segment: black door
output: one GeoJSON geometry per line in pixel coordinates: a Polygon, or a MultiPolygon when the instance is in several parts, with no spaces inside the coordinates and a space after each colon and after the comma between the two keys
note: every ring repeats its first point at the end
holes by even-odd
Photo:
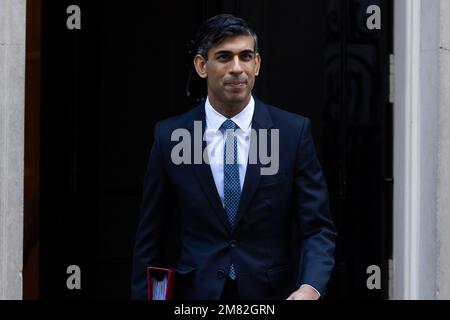
{"type": "Polygon", "coordinates": [[[388,86],[392,4],[387,1],[350,0],[292,1],[139,1],[65,1],[43,1],[42,83],[42,168],[40,234],[40,298],[129,298],[132,249],[146,163],[153,136],[153,126],[160,119],[188,110],[201,101],[205,85],[192,74],[188,45],[200,23],[210,16],[220,13],[233,13],[250,21],[261,38],[262,69],[253,94],[266,102],[311,118],[316,145],[330,191],[332,213],[339,232],[335,268],[326,298],[388,298],[388,261],[391,256],[391,202],[392,128],[388,86]],[[382,29],[370,30],[366,28],[367,6],[376,4],[381,8],[382,29]],[[82,290],[68,290],[66,286],[68,265],[77,265],[81,268],[82,290]],[[67,30],[67,6],[77,4],[81,10],[81,30],[67,30]],[[368,265],[378,265],[381,269],[381,290],[367,290],[368,265]]]}

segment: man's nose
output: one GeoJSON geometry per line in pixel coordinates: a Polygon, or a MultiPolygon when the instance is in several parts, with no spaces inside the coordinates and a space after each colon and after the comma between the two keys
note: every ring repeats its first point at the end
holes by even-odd
{"type": "Polygon", "coordinates": [[[233,60],[232,59],[231,73],[242,73],[243,71],[241,64],[241,62],[238,56],[235,56],[233,60]]]}

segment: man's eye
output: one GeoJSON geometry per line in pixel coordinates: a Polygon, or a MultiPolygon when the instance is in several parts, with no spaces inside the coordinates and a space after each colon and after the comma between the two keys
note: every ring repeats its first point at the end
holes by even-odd
{"type": "Polygon", "coordinates": [[[243,54],[242,57],[243,60],[247,61],[253,59],[253,55],[251,54],[243,54]]]}
{"type": "Polygon", "coordinates": [[[219,55],[217,58],[218,60],[223,61],[228,59],[228,56],[226,55],[219,55]]]}

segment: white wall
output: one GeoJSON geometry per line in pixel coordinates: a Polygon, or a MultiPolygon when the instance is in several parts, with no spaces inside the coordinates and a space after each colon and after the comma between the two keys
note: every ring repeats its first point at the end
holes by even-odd
{"type": "Polygon", "coordinates": [[[419,241],[420,258],[418,262],[419,281],[417,298],[424,299],[435,299],[436,291],[436,220],[437,200],[436,196],[437,188],[438,123],[439,89],[440,80],[439,71],[439,28],[440,0],[421,0],[420,71],[420,111],[419,115],[420,127],[420,198],[420,217],[419,224],[420,228],[419,241]]]}
{"type": "Polygon", "coordinates": [[[450,51],[441,48],[449,45],[450,0],[396,0],[394,20],[395,87],[394,126],[394,253],[393,290],[395,299],[433,299],[437,298],[450,299],[450,172],[449,168],[450,160],[450,51]]]}
{"type": "Polygon", "coordinates": [[[439,163],[438,167],[437,200],[437,299],[450,299],[450,1],[446,0],[441,0],[440,21],[440,39],[439,43],[440,73],[440,94],[439,117],[439,148],[438,159],[439,163]]]}
{"type": "Polygon", "coordinates": [[[0,299],[22,299],[22,259],[23,237],[23,185],[24,131],[24,91],[25,69],[25,46],[26,0],[0,0],[0,299]]]}

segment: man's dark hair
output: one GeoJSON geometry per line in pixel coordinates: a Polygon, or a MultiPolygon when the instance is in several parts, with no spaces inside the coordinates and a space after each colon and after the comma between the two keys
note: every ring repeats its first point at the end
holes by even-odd
{"type": "Polygon", "coordinates": [[[196,38],[194,42],[194,53],[202,55],[207,60],[208,51],[214,46],[222,42],[225,38],[245,35],[252,36],[254,40],[254,50],[256,54],[258,51],[258,39],[256,34],[254,31],[246,21],[231,14],[221,14],[210,18],[203,23],[196,34],[196,38]]]}

